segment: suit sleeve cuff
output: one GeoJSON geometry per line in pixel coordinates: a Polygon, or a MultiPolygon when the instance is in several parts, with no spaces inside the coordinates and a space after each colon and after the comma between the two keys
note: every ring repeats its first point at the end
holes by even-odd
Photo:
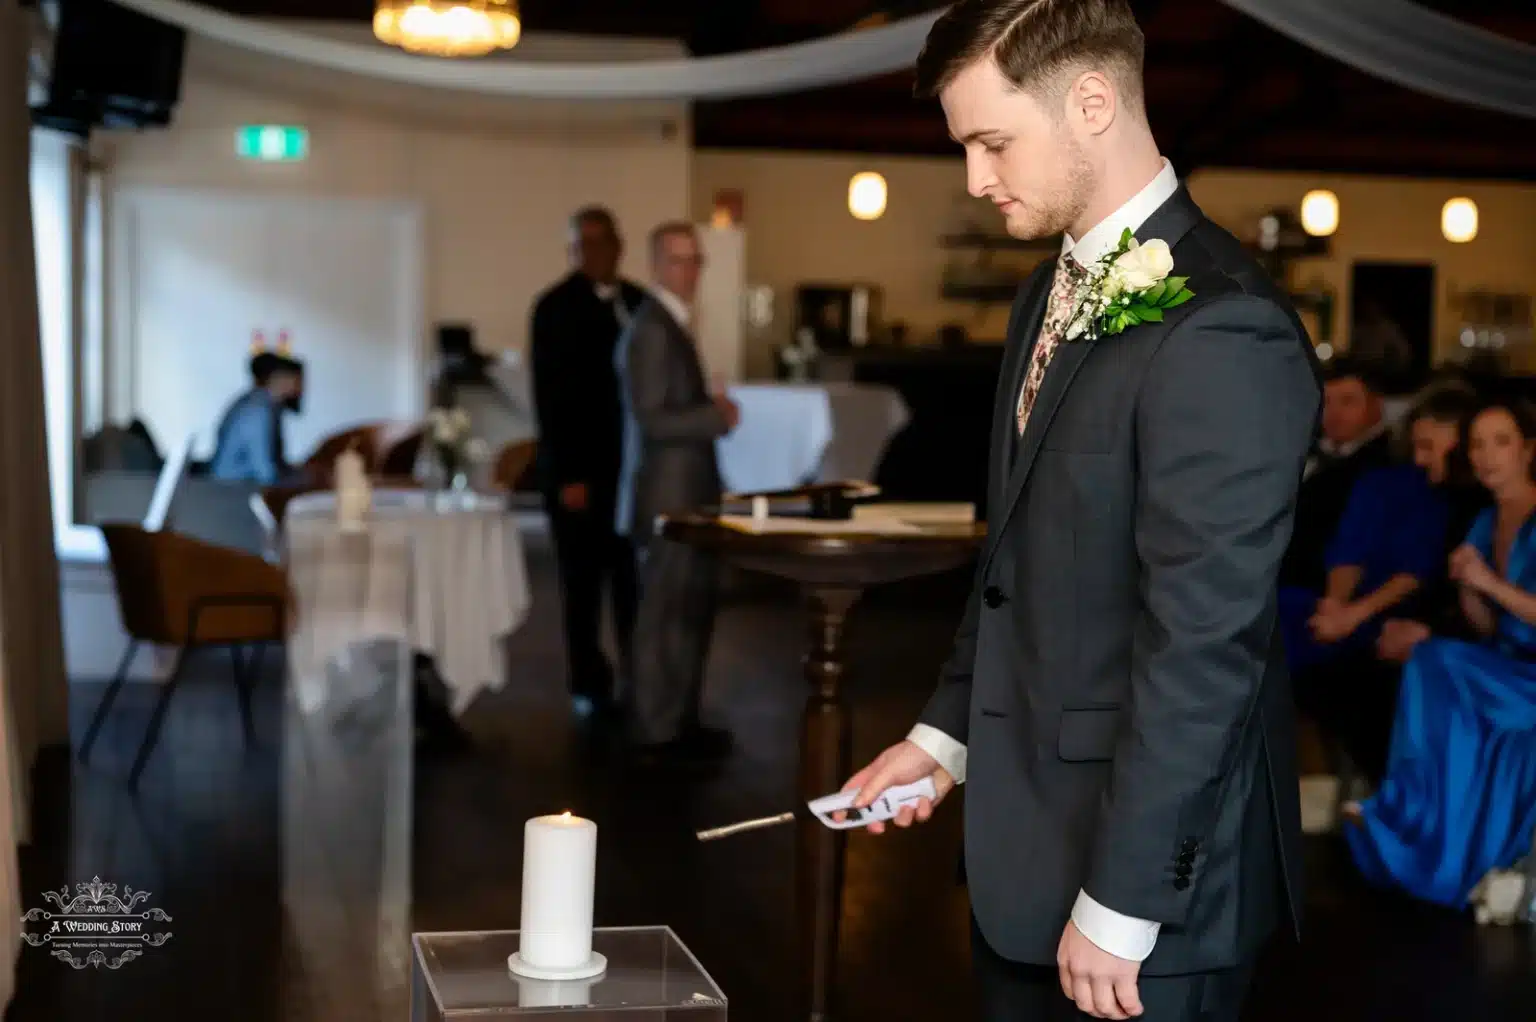
{"type": "Polygon", "coordinates": [[[1092,943],[1109,954],[1128,961],[1142,962],[1151,954],[1160,930],[1160,923],[1127,916],[1106,907],[1095,900],[1085,891],[1080,891],[1070,918],[1079,931],[1092,943]]]}
{"type": "Polygon", "coordinates": [[[967,754],[967,747],[943,732],[929,725],[919,723],[915,725],[909,733],[907,739],[934,758],[944,770],[950,774],[958,785],[963,783],[965,778],[967,754]]]}

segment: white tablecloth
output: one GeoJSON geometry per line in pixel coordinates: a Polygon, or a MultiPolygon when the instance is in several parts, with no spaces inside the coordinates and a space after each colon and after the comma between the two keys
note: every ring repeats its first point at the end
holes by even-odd
{"type": "Polygon", "coordinates": [[[471,497],[450,507],[440,507],[434,495],[411,491],[379,491],[365,531],[344,533],[335,521],[335,495],[321,492],[294,499],[286,509],[284,532],[301,625],[291,663],[301,703],[316,707],[331,698],[323,689],[326,663],[358,642],[406,635],[415,649],[433,656],[450,693],[452,711],[460,714],[484,689],[501,690],[506,680],[502,640],[525,622],[531,602],[521,535],[501,500],[471,497]]]}
{"type": "Polygon", "coordinates": [[[726,491],[741,492],[786,489],[813,481],[872,480],[889,442],[909,421],[910,412],[899,392],[887,386],[853,383],[796,384],[754,383],[733,385],[729,394],[740,406],[741,418],[736,430],[716,443],[726,491]]]}

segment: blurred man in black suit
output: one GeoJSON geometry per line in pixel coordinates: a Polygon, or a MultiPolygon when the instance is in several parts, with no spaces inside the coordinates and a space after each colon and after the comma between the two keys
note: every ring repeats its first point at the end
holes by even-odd
{"type": "Polygon", "coordinates": [[[557,554],[564,604],[564,621],[573,705],[577,715],[607,714],[615,707],[615,671],[600,647],[601,596],[606,582],[621,653],[621,670],[626,670],[636,602],[634,554],[626,538],[615,534],[615,504],[622,449],[623,417],[613,359],[616,342],[647,293],[617,275],[623,245],[611,212],[595,206],[581,209],[571,218],[571,273],[538,297],[532,315],[531,342],[535,400],[540,427],[538,469],[557,554]]]}
{"type": "Polygon", "coordinates": [[[1298,497],[1294,530],[1281,569],[1280,584],[1321,592],[1326,588],[1326,554],[1356,481],[1367,471],[1391,462],[1391,438],[1384,417],[1380,386],[1373,368],[1344,356],[1334,360],[1325,369],[1324,398],[1321,435],[1307,461],[1303,482],[1298,497]]]}

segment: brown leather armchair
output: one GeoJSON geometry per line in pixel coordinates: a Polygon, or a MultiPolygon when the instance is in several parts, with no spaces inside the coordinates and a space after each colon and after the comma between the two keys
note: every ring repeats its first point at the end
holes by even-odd
{"type": "Polygon", "coordinates": [[[144,643],[177,647],[175,663],[162,687],[147,730],[129,774],[129,785],[135,786],[157,742],[168,704],[183,676],[190,650],[220,645],[230,650],[243,730],[247,743],[254,737],[250,694],[257,681],[265,643],[284,641],[288,633],[293,602],[284,570],[252,554],[204,543],[172,532],[149,532],[134,524],[106,524],[101,527],[108,549],[122,620],[130,639],[119,666],[85,734],[78,758],[86,763],[101,726],[125,680],[139,646],[144,643]]]}
{"type": "Polygon", "coordinates": [[[526,487],[529,474],[537,454],[537,441],[522,441],[508,444],[499,453],[493,474],[493,481],[496,487],[511,493],[516,492],[526,487]]]}

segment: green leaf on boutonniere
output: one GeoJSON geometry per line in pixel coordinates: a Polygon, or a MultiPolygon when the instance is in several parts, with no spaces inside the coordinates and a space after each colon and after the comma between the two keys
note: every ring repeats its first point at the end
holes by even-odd
{"type": "Polygon", "coordinates": [[[1139,307],[1135,310],[1141,321],[1148,322],[1160,322],[1164,320],[1162,309],[1152,306],[1146,307],[1139,307]]]}
{"type": "Polygon", "coordinates": [[[1150,306],[1157,306],[1168,292],[1168,282],[1165,280],[1154,285],[1140,295],[1140,301],[1150,306]]]}
{"type": "Polygon", "coordinates": [[[1178,307],[1194,297],[1194,293],[1187,288],[1166,299],[1161,303],[1161,307],[1165,309],[1178,307]]]}

